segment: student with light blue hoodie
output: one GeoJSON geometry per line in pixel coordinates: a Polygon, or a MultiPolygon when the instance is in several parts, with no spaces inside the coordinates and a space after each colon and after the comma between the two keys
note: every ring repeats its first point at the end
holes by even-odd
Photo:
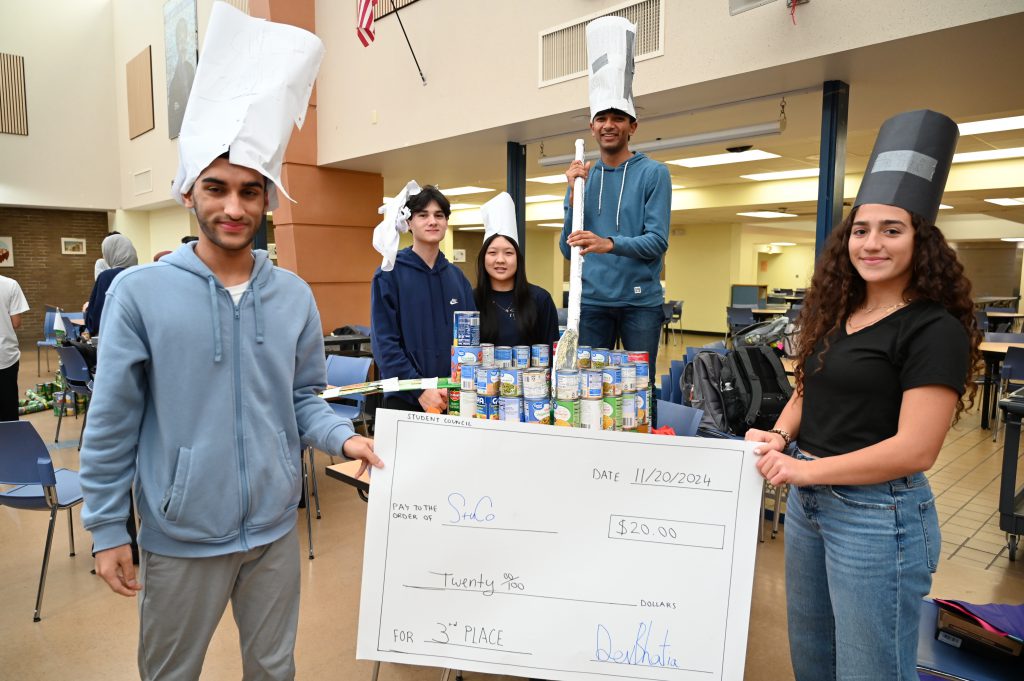
{"type": "Polygon", "coordinates": [[[626,349],[647,351],[651,368],[655,367],[663,319],[661,273],[667,248],[671,203],[671,176],[665,165],[628,149],[628,142],[638,127],[631,92],[635,26],[621,17],[605,17],[592,22],[587,27],[588,58],[594,66],[590,79],[591,132],[600,149],[600,160],[593,165],[574,160],[566,172],[569,185],[565,205],[565,219],[559,248],[567,259],[572,247],[579,247],[584,259],[579,344],[612,349],[619,340],[626,349]],[[584,228],[572,234],[572,185],[577,177],[585,178],[584,228]]]}
{"type": "Polygon", "coordinates": [[[107,292],[93,399],[81,454],[81,481],[85,499],[82,519],[95,541],[96,571],[117,594],[138,596],[140,627],[138,658],[140,676],[147,680],[198,680],[209,643],[230,600],[241,643],[243,679],[284,680],[295,677],[294,649],[299,608],[300,560],[296,520],[301,487],[300,458],[303,444],[379,466],[372,440],[355,435],[350,421],[338,417],[318,396],[326,377],[321,321],[309,286],[292,273],[272,266],[265,251],[250,248],[265,211],[276,206],[281,159],[296,114],[305,111],[308,92],[294,101],[297,111],[280,109],[286,126],[242,128],[220,108],[240,101],[222,89],[237,80],[217,67],[268,74],[265,94],[248,89],[237,95],[254,110],[264,94],[279,103],[279,91],[300,82],[312,87],[323,46],[316,37],[300,29],[251,19],[224,3],[215,3],[193,91],[204,102],[187,108],[179,142],[181,162],[171,195],[196,215],[200,238],[152,264],[129,269],[116,277],[107,292]],[[125,524],[132,488],[141,518],[139,578],[134,572],[125,524]],[[230,43],[258,37],[266,50],[238,57],[230,43]],[[212,86],[224,97],[216,101],[202,94],[212,86]],[[263,146],[253,149],[254,132],[263,146]],[[264,154],[268,145],[282,154],[264,154]]]}

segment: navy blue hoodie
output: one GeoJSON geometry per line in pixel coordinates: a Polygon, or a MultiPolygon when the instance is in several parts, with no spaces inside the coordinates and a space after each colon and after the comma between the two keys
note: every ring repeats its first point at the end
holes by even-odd
{"type": "MultiPolygon", "coordinates": [[[[452,266],[440,252],[432,269],[410,247],[397,252],[395,268],[388,273],[378,268],[373,278],[371,298],[372,350],[382,377],[399,379],[445,377],[450,375],[451,349],[453,338],[453,312],[460,310],[476,310],[473,291],[465,275],[456,267],[452,266]]],[[[412,404],[416,404],[421,390],[387,394],[398,396],[412,404]]]]}

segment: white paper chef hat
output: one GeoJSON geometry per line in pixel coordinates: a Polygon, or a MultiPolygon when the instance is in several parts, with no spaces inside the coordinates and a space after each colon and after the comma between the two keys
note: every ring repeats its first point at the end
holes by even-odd
{"type": "Polygon", "coordinates": [[[481,206],[480,212],[484,228],[484,241],[486,242],[491,236],[498,235],[506,237],[518,246],[518,230],[514,202],[508,193],[502,192],[481,206]]]}
{"type": "Polygon", "coordinates": [[[394,197],[389,200],[378,209],[378,213],[384,215],[384,219],[375,227],[372,239],[372,245],[383,257],[381,267],[382,271],[391,271],[394,266],[400,240],[400,234],[409,231],[408,219],[411,214],[406,204],[411,197],[420,193],[421,189],[416,181],[412,180],[394,197]]]}
{"type": "Polygon", "coordinates": [[[230,163],[254,169],[273,182],[267,192],[270,209],[278,205],[277,189],[291,200],[280,179],[281,166],[294,124],[301,128],[324,50],[323,43],[314,34],[296,27],[253,18],[223,2],[214,2],[195,77],[185,111],[179,138],[179,168],[172,185],[172,197],[183,204],[182,194],[190,191],[201,172],[223,153],[228,152],[230,163]]]}
{"type": "Polygon", "coordinates": [[[634,44],[637,29],[635,25],[623,17],[605,16],[590,22],[586,29],[587,50],[589,69],[589,96],[591,121],[599,112],[616,109],[636,118],[632,92],[632,85],[634,70],[634,44]]]}

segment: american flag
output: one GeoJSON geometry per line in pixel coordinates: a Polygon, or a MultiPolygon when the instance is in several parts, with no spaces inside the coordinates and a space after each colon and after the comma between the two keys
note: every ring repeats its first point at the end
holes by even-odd
{"type": "Polygon", "coordinates": [[[356,32],[359,39],[362,43],[364,47],[368,47],[375,37],[373,28],[374,10],[378,0],[358,0],[357,11],[357,25],[356,32]]]}

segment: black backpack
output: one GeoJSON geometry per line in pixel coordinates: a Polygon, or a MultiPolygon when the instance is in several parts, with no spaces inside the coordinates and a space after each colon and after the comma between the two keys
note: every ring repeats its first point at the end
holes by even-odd
{"type": "Polygon", "coordinates": [[[726,394],[725,403],[734,402],[740,405],[739,414],[729,420],[729,431],[741,436],[748,428],[771,429],[789,400],[793,390],[777,354],[767,346],[759,345],[754,347],[739,346],[729,354],[726,360],[729,375],[735,382],[727,386],[723,375],[722,393],[726,394]],[[730,393],[735,393],[736,397],[731,399],[730,393]]]}
{"type": "Polygon", "coordinates": [[[712,351],[700,352],[685,366],[681,380],[682,400],[684,405],[704,410],[699,428],[720,431],[730,431],[730,424],[742,417],[743,410],[737,399],[733,370],[725,355],[712,351]],[[723,393],[723,386],[729,386],[728,390],[723,393]]]}

